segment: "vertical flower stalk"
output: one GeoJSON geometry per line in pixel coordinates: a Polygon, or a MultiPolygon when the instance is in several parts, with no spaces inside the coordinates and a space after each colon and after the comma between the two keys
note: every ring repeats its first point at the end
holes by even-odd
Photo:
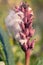
{"type": "Polygon", "coordinates": [[[34,44],[35,40],[30,41],[30,40],[34,34],[35,30],[36,29],[33,29],[32,25],[34,16],[33,13],[33,11],[27,3],[22,3],[21,7],[20,5],[20,9],[24,14],[23,23],[21,23],[22,32],[20,32],[21,39],[22,39],[26,40],[22,43],[24,44],[21,43],[21,47],[25,53],[25,65],[29,65],[30,61],[30,58],[33,47],[34,49],[34,44]]]}
{"type": "Polygon", "coordinates": [[[9,33],[10,31],[10,35],[18,41],[21,47],[25,54],[25,65],[29,65],[31,53],[33,48],[34,48],[34,46],[35,42],[34,44],[35,40],[30,41],[33,36],[35,32],[35,29],[33,29],[32,24],[33,24],[33,20],[34,16],[33,11],[29,5],[25,2],[22,2],[19,7],[15,6],[14,8],[13,6],[13,11],[12,9],[7,17],[5,22],[8,30],[9,33]]]}

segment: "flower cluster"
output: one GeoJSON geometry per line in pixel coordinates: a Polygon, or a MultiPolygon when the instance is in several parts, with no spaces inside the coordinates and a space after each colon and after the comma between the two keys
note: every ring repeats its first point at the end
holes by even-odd
{"type": "Polygon", "coordinates": [[[20,24],[22,31],[21,30],[20,35],[21,39],[24,39],[24,43],[22,44],[21,42],[21,46],[24,51],[27,51],[29,49],[33,49],[34,45],[34,42],[35,40],[30,41],[31,37],[34,35],[35,29],[33,29],[32,25],[34,16],[33,13],[32,9],[30,7],[27,3],[22,3],[20,6],[20,12],[21,10],[24,14],[23,23],[20,24]]]}
{"type": "Polygon", "coordinates": [[[22,4],[18,7],[18,6],[13,7],[13,8],[9,13],[9,14],[6,19],[5,21],[9,34],[18,41],[19,41],[20,44],[23,50],[25,51],[29,49],[32,49],[34,45],[34,41],[36,40],[32,40],[32,43],[30,40],[34,34],[35,30],[35,28],[34,30],[32,26],[34,15],[33,14],[33,10],[31,8],[28,4],[23,2],[24,3],[20,3],[22,4]]]}

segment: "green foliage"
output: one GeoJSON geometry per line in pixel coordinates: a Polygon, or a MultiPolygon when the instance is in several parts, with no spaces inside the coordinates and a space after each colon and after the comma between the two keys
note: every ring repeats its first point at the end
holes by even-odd
{"type": "MultiPolygon", "coordinates": [[[[6,32],[0,27],[0,40],[3,46],[6,58],[7,65],[14,65],[15,63],[14,64],[14,59],[13,54],[11,50],[11,46],[9,42],[9,38],[6,32]]],[[[3,54],[3,53],[2,52],[2,54],[3,54]]]]}
{"type": "Polygon", "coordinates": [[[0,40],[0,61],[4,61],[5,63],[6,59],[5,54],[3,48],[3,46],[0,40]]]}

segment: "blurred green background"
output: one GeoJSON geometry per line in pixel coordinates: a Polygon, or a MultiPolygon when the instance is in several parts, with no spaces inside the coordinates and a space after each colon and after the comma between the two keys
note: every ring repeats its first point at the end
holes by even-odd
{"type": "MultiPolygon", "coordinates": [[[[36,39],[36,43],[33,51],[32,51],[31,59],[30,59],[30,65],[43,65],[43,0],[24,0],[24,1],[27,1],[29,3],[30,7],[32,7],[33,11],[34,11],[34,16],[35,16],[34,22],[33,22],[33,26],[35,28],[36,32],[35,32],[35,35],[32,37],[36,39]]],[[[0,0],[0,27],[2,27],[4,29],[4,31],[6,31],[6,26],[5,26],[5,19],[7,15],[9,10],[13,6],[14,3],[15,5],[19,5],[22,0],[0,0]]],[[[16,65],[24,65],[24,62],[25,62],[25,56],[24,53],[18,44],[15,44],[16,42],[15,41],[13,42],[13,39],[9,37],[9,40],[12,47],[11,48],[14,55],[14,58],[15,58],[15,63],[16,63],[16,65]]],[[[0,62],[3,61],[5,62],[4,58],[5,59],[4,51],[3,51],[3,46],[0,44],[0,62]]],[[[0,42],[1,43],[1,42],[0,42]]],[[[2,65],[3,65],[3,64],[2,65]]]]}

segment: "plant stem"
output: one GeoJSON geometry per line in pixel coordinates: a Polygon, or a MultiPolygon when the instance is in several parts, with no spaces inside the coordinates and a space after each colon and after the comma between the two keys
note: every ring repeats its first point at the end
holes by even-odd
{"type": "Polygon", "coordinates": [[[31,50],[29,48],[25,53],[25,65],[30,65],[30,60],[31,50]]]}

